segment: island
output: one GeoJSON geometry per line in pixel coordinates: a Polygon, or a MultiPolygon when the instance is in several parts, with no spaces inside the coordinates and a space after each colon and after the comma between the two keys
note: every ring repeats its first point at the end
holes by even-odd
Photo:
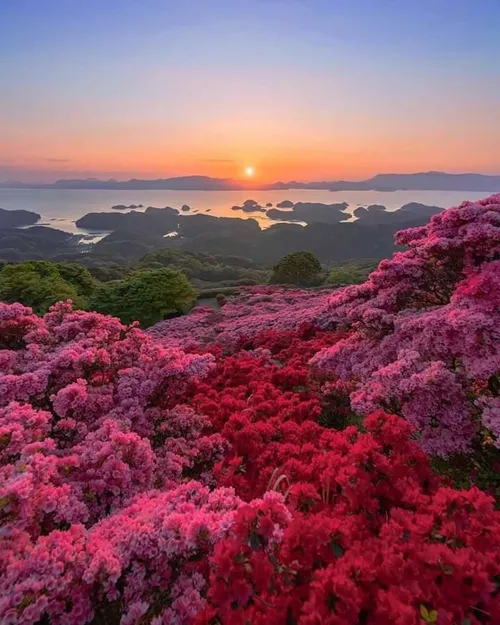
{"type": "Polygon", "coordinates": [[[41,219],[41,215],[35,212],[19,209],[8,210],[0,207],[0,228],[16,228],[28,226],[35,224],[41,219]]]}

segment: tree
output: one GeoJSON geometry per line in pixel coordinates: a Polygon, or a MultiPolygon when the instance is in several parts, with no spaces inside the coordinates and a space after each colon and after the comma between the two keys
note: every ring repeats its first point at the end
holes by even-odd
{"type": "Polygon", "coordinates": [[[280,259],[273,269],[273,274],[271,278],[271,283],[281,283],[309,286],[321,283],[322,279],[322,267],[318,259],[310,251],[298,251],[287,255],[280,259]]]}
{"type": "Polygon", "coordinates": [[[0,270],[0,300],[8,303],[19,302],[32,308],[38,314],[42,314],[48,311],[49,307],[58,301],[70,299],[74,302],[75,307],[84,307],[86,302],[94,287],[93,279],[86,269],[70,263],[63,263],[55,264],[48,261],[27,261],[19,263],[7,264],[0,270]]]}
{"type": "Polygon", "coordinates": [[[174,312],[187,312],[193,304],[196,298],[195,292],[183,273],[168,269],[157,269],[136,271],[124,279],[101,285],[90,302],[90,308],[99,312],[119,317],[125,324],[137,320],[144,326],[149,326],[163,319],[165,315],[174,312]]]}

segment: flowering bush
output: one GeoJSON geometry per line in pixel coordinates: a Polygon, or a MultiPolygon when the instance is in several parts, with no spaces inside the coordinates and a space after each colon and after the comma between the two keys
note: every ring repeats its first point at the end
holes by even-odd
{"type": "Polygon", "coordinates": [[[319,323],[338,323],[351,329],[348,336],[315,357],[314,365],[327,370],[356,385],[351,394],[351,403],[354,410],[363,414],[382,408],[404,416],[419,432],[423,449],[442,456],[468,451],[485,429],[494,436],[495,444],[500,445],[500,416],[498,399],[500,376],[500,194],[476,203],[467,202],[433,217],[428,225],[399,233],[398,242],[408,245],[410,249],[382,262],[363,285],[349,287],[332,296],[327,313],[322,313],[319,323]]]}
{"type": "MultiPolygon", "coordinates": [[[[172,518],[183,530],[182,514],[199,529],[206,524],[208,545],[217,525],[219,534],[228,528],[228,511],[238,503],[233,494],[218,490],[211,493],[197,481],[182,487],[181,483],[194,478],[213,487],[213,466],[227,450],[227,442],[217,433],[205,433],[208,420],[182,404],[172,408],[172,403],[193,381],[205,376],[213,365],[212,355],[187,355],[177,349],[166,349],[135,327],[126,328],[116,319],[96,314],[72,311],[69,304],[60,303],[41,319],[22,306],[0,304],[0,390],[0,520],[2,528],[2,583],[0,621],[34,623],[46,612],[54,623],[88,623],[96,607],[91,596],[107,597],[101,587],[104,583],[88,577],[97,556],[112,558],[114,568],[106,573],[108,586],[116,572],[116,561],[129,558],[123,568],[144,566],[144,555],[136,555],[133,545],[137,532],[129,520],[140,510],[142,517],[134,522],[142,527],[156,515],[172,518]]],[[[120,611],[139,610],[135,603],[149,605],[131,580],[129,589],[121,600],[120,611]]],[[[190,542],[166,558],[163,566],[180,567],[180,558],[193,556],[194,544],[187,534],[178,539],[190,542]]],[[[151,593],[156,593],[154,582],[148,581],[151,593]]]]}
{"type": "Polygon", "coordinates": [[[305,325],[314,323],[326,305],[333,289],[306,290],[268,286],[242,288],[238,297],[229,299],[219,311],[206,307],[195,308],[191,314],[179,318],[158,323],[147,331],[165,345],[187,347],[216,343],[227,349],[233,349],[245,339],[250,341],[262,332],[273,330],[280,333],[296,330],[305,325]]]}
{"type": "Polygon", "coordinates": [[[26,535],[16,533],[7,540],[2,554],[6,567],[0,583],[0,613],[3,623],[36,623],[44,614],[49,616],[51,623],[76,624],[92,622],[128,624],[146,622],[156,625],[163,623],[189,623],[206,604],[201,594],[206,584],[207,555],[215,542],[227,533],[239,501],[231,490],[219,489],[209,492],[208,488],[192,481],[165,492],[150,492],[139,496],[120,511],[98,522],[87,532],[82,525],[74,524],[66,531],[56,530],[32,543],[26,535]]]}
{"type": "MultiPolygon", "coordinates": [[[[215,470],[219,484],[236,487],[239,495],[246,499],[263,496],[276,465],[280,466],[280,454],[291,453],[287,446],[298,442],[307,443],[326,431],[316,423],[329,410],[329,403],[321,393],[322,378],[312,377],[307,363],[317,351],[333,343],[338,338],[335,334],[318,331],[307,327],[302,330],[281,333],[269,330],[244,343],[248,350],[241,350],[225,357],[219,356],[216,366],[207,377],[191,389],[187,399],[197,411],[207,415],[213,426],[231,445],[223,461],[216,466],[215,470]]],[[[341,409],[336,409],[337,416],[341,415],[341,409]]]]}
{"type": "Polygon", "coordinates": [[[236,514],[231,534],[216,545],[211,561],[209,605],[198,617],[197,625],[212,623],[270,625],[276,623],[304,625],[351,625],[355,623],[409,625],[424,623],[495,623],[500,617],[499,579],[500,567],[500,515],[493,509],[493,500],[476,489],[460,492],[436,486],[422,452],[408,438],[411,429],[401,419],[376,412],[364,422],[368,433],[362,434],[351,428],[319,441],[313,453],[299,455],[282,466],[284,474],[296,474],[285,493],[256,506],[254,502],[240,508],[236,514]]]}

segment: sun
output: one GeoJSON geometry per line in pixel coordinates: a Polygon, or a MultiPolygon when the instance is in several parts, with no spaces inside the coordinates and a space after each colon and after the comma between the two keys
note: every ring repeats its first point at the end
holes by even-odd
{"type": "Polygon", "coordinates": [[[255,168],[252,166],[247,166],[245,169],[245,175],[248,177],[253,177],[255,174],[255,168]]]}

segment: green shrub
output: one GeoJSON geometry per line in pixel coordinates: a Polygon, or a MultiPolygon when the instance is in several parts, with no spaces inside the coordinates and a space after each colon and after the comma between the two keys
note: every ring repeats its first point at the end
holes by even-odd
{"type": "Polygon", "coordinates": [[[26,261],[18,263],[6,264],[0,271],[0,300],[10,303],[18,302],[31,307],[38,314],[45,314],[51,305],[62,300],[71,299],[76,307],[82,308],[86,306],[88,297],[92,295],[95,288],[95,283],[89,272],[83,267],[70,263],[52,263],[48,261],[26,261]]]}
{"type": "Polygon", "coordinates": [[[99,312],[119,317],[125,324],[137,320],[145,327],[149,326],[163,319],[165,315],[174,312],[187,312],[192,306],[196,298],[196,294],[185,275],[177,270],[164,269],[142,270],[132,273],[124,279],[104,284],[99,287],[90,302],[90,308],[99,312]]]}

